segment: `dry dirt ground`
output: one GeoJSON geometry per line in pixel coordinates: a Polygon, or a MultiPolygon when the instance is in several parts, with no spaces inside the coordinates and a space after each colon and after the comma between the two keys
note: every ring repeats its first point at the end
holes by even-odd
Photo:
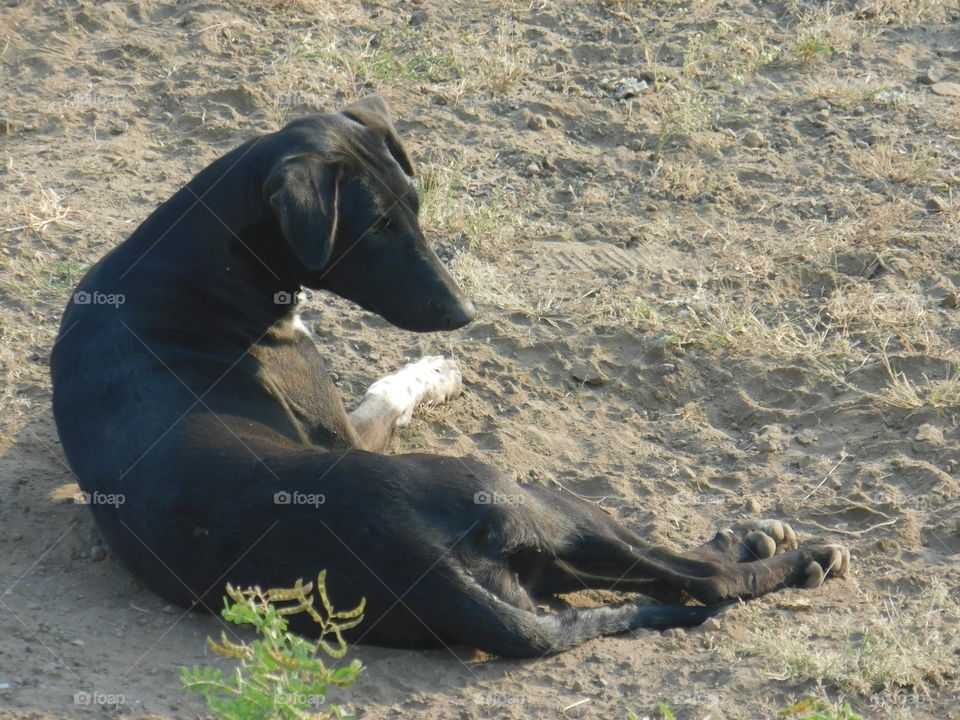
{"type": "Polygon", "coordinates": [[[476,657],[467,650],[419,652],[354,648],[367,669],[343,701],[363,718],[660,718],[659,700],[679,718],[771,718],[800,698],[815,697],[872,718],[959,718],[960,639],[960,308],[960,7],[955,0],[512,2],[344,2],[340,0],[37,2],[0,2],[0,582],[0,718],[204,718],[202,702],[178,689],[181,664],[214,663],[203,640],[219,631],[218,619],[181,614],[136,585],[100,545],[85,508],[72,502],[72,483],[52,425],[47,363],[62,308],[79,276],[194,173],[238,143],[310,111],[334,109],[374,89],[386,96],[419,167],[425,227],[482,312],[476,323],[450,335],[413,336],[325,294],[311,296],[307,316],[348,399],[356,399],[371,380],[424,353],[451,353],[463,363],[467,394],[450,405],[420,413],[393,447],[479,455],[532,482],[557,483],[596,501],[653,540],[689,547],[737,518],[759,515],[789,519],[804,537],[847,543],[855,556],[852,576],[812,591],[787,591],[732,609],[709,631],[633,634],[594,641],[563,655],[528,663],[476,657]]]}

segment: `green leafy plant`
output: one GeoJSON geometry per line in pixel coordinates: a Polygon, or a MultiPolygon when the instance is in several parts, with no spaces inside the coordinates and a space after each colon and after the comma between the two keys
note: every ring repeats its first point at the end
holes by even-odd
{"type": "Polygon", "coordinates": [[[357,626],[362,620],[365,601],[349,612],[335,612],[327,596],[324,571],[318,575],[315,596],[313,583],[304,584],[299,579],[293,588],[261,590],[258,586],[242,591],[227,584],[222,615],[227,621],[240,625],[252,625],[260,637],[250,643],[233,643],[222,632],[219,643],[208,637],[208,646],[218,654],[239,660],[239,666],[225,678],[221,670],[208,667],[181,668],[181,682],[185,690],[203,695],[210,710],[221,720],[302,720],[335,717],[348,717],[339,706],[325,705],[328,686],[349,687],[363,669],[358,659],[341,668],[328,668],[320,654],[321,649],[328,657],[338,659],[347,653],[347,645],[341,633],[357,626]],[[319,635],[315,642],[288,632],[288,616],[305,612],[319,625],[319,635]],[[313,607],[315,597],[319,597],[323,608],[323,614],[313,607]]]}

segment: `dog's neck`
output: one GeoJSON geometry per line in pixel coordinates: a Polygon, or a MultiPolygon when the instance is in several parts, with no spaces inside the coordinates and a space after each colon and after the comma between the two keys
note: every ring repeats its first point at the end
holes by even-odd
{"type": "Polygon", "coordinates": [[[159,208],[105,260],[101,282],[117,288],[140,307],[149,309],[145,316],[150,322],[175,324],[183,330],[216,336],[228,332],[236,342],[254,342],[276,323],[293,317],[296,294],[304,280],[302,267],[297,264],[262,193],[263,181],[270,166],[272,150],[268,136],[247,143],[206,168],[159,208]],[[189,233],[177,232],[180,225],[191,228],[189,233]],[[225,328],[224,318],[232,319],[225,328]]]}

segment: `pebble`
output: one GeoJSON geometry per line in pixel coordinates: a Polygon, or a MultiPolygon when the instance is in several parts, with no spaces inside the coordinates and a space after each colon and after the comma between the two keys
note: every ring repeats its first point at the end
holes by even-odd
{"type": "Polygon", "coordinates": [[[633,77],[622,78],[614,95],[617,100],[623,100],[638,96],[650,86],[646,81],[633,77]]]}
{"type": "Polygon", "coordinates": [[[863,105],[856,105],[852,111],[854,115],[863,116],[866,112],[866,107],[863,105]]]}
{"type": "Polygon", "coordinates": [[[943,445],[944,439],[944,435],[941,429],[931,424],[922,424],[918,428],[914,437],[915,442],[933,446],[939,446],[943,445]]]}
{"type": "Polygon", "coordinates": [[[580,365],[571,369],[571,376],[575,379],[585,384],[595,386],[600,385],[606,382],[607,378],[597,369],[587,365],[580,365]]]}
{"type": "Polygon", "coordinates": [[[818,439],[816,433],[808,428],[806,428],[799,431],[796,435],[796,439],[799,444],[805,446],[809,446],[815,444],[818,439]]]}
{"type": "Polygon", "coordinates": [[[775,453],[785,451],[789,446],[791,438],[779,425],[773,424],[762,428],[756,439],[756,447],[760,452],[769,453],[775,453]]]}
{"type": "Polygon", "coordinates": [[[748,512],[752,514],[759,514],[762,508],[760,502],[755,498],[751,497],[745,502],[744,509],[748,512]]]}
{"type": "Polygon", "coordinates": [[[744,146],[751,148],[761,148],[765,143],[765,139],[762,133],[754,129],[750,129],[744,132],[742,141],[744,146]]]}
{"type": "Polygon", "coordinates": [[[417,9],[412,12],[409,18],[409,25],[413,27],[417,27],[426,23],[429,18],[428,12],[424,9],[417,9]]]}
{"type": "Polygon", "coordinates": [[[532,162],[526,166],[526,171],[532,175],[537,175],[541,172],[539,167],[536,163],[532,162]]]}
{"type": "Polygon", "coordinates": [[[920,75],[917,79],[920,84],[933,85],[939,83],[942,79],[942,74],[938,69],[930,68],[920,75]]]}
{"type": "Polygon", "coordinates": [[[950,211],[950,205],[940,197],[932,196],[926,200],[925,207],[929,213],[946,213],[950,211]]]}
{"type": "Polygon", "coordinates": [[[686,635],[686,631],[681,628],[670,628],[663,631],[662,634],[665,637],[675,639],[683,639],[686,635]]]}
{"type": "Polygon", "coordinates": [[[85,642],[83,640],[79,639],[74,639],[69,642],[73,645],[81,648],[85,646],[85,642]]]}
{"type": "Polygon", "coordinates": [[[698,720],[723,720],[723,715],[715,708],[705,708],[701,710],[698,710],[694,717],[698,720]]]}
{"type": "Polygon", "coordinates": [[[950,293],[941,301],[940,305],[947,308],[951,308],[956,309],[960,303],[960,295],[955,291],[950,293]]]}
{"type": "Polygon", "coordinates": [[[173,607],[175,606],[169,605],[165,605],[162,609],[161,611],[166,614],[173,614],[176,612],[176,608],[173,607]]]}
{"type": "Polygon", "coordinates": [[[685,465],[680,467],[680,473],[687,479],[696,479],[696,472],[689,467],[685,465]]]}
{"type": "Polygon", "coordinates": [[[546,120],[542,115],[531,114],[526,123],[528,128],[535,131],[543,130],[546,126],[546,120]]]}
{"type": "Polygon", "coordinates": [[[90,548],[89,554],[90,560],[95,562],[104,560],[106,557],[106,551],[104,547],[100,545],[95,545],[90,548]]]}
{"type": "Polygon", "coordinates": [[[824,99],[818,99],[814,104],[814,108],[817,110],[829,110],[829,102],[824,99]]]}
{"type": "Polygon", "coordinates": [[[930,86],[933,93],[941,96],[960,97],[960,83],[950,82],[939,82],[930,86]]]}
{"type": "Polygon", "coordinates": [[[705,631],[719,631],[722,626],[720,620],[716,618],[708,618],[700,627],[705,631]]]}

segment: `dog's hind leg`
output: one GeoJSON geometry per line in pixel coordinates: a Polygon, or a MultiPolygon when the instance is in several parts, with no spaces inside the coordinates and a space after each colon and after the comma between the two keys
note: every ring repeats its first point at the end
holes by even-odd
{"type": "Polygon", "coordinates": [[[568,608],[557,614],[519,608],[483,588],[471,577],[461,572],[457,573],[457,588],[446,595],[442,603],[433,602],[431,624],[438,636],[448,643],[463,643],[490,653],[506,657],[539,657],[565,651],[594,638],[640,628],[659,629],[696,626],[722,611],[725,607],[655,605],[630,602],[622,605],[591,608],[568,608]]]}
{"type": "Polygon", "coordinates": [[[462,388],[462,375],[455,361],[441,356],[428,356],[405,366],[397,372],[386,376],[371,385],[365,394],[360,404],[349,416],[358,436],[360,448],[374,452],[385,452],[395,428],[409,423],[413,412],[419,405],[441,403],[459,394],[462,388]]]}
{"type": "Polygon", "coordinates": [[[571,495],[532,485],[529,489],[554,509],[573,521],[576,530],[563,544],[555,563],[534,579],[531,590],[537,597],[589,587],[641,592],[661,598],[672,598],[681,590],[706,603],[753,597],[785,587],[817,587],[829,575],[844,577],[849,568],[849,551],[838,545],[817,545],[798,548],[793,530],[778,521],[759,521],[721,532],[711,541],[689,552],[677,552],[644,541],[598,508],[571,495]]]}

